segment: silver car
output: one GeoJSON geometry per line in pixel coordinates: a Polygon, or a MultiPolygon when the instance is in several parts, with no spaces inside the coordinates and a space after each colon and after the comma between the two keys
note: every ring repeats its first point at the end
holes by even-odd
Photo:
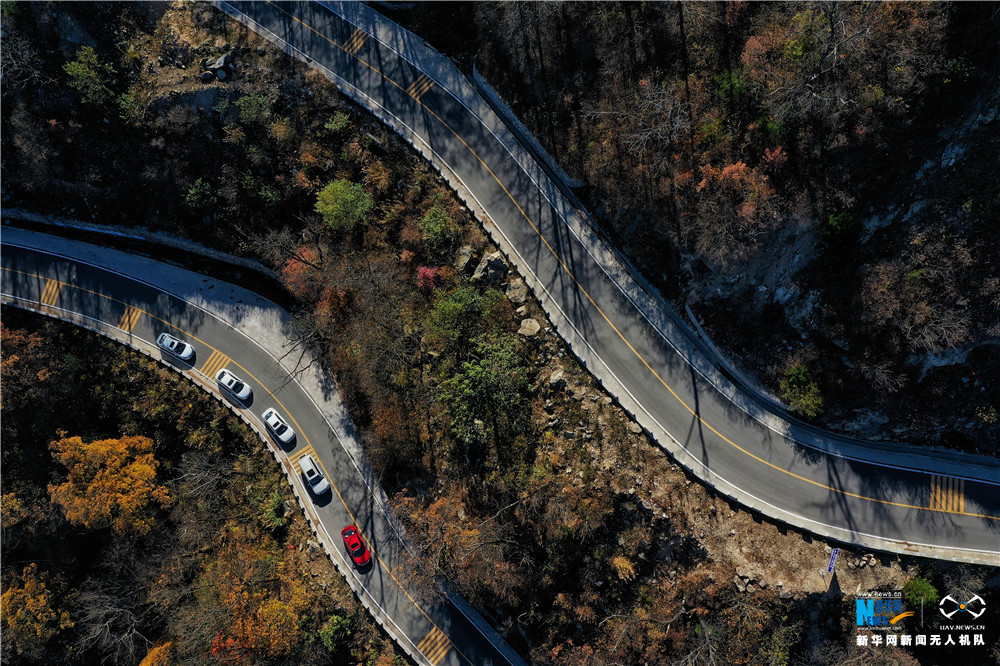
{"type": "Polygon", "coordinates": [[[194,350],[193,346],[166,333],[161,333],[158,337],[156,342],[161,349],[174,356],[182,360],[187,361],[191,359],[194,354],[194,350]]]}
{"type": "Polygon", "coordinates": [[[329,491],[331,487],[314,457],[310,453],[301,458],[299,462],[303,475],[307,481],[313,493],[318,496],[323,494],[329,491]]]}
{"type": "Polygon", "coordinates": [[[274,408],[270,408],[262,414],[262,418],[265,424],[274,437],[284,444],[290,443],[295,437],[295,433],[281,417],[274,408]]]}
{"type": "Polygon", "coordinates": [[[238,399],[245,402],[252,394],[252,389],[244,382],[226,369],[224,368],[219,370],[215,377],[219,385],[238,399]]]}

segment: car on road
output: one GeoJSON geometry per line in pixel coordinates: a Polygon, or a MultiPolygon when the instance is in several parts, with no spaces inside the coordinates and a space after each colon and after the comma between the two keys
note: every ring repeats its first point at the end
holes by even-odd
{"type": "Polygon", "coordinates": [[[329,491],[331,487],[329,482],[325,477],[315,458],[310,453],[301,458],[299,462],[303,476],[305,477],[314,495],[321,495],[329,491]]]}
{"type": "Polygon", "coordinates": [[[244,382],[226,369],[224,368],[218,371],[215,377],[217,383],[239,400],[244,401],[248,399],[252,394],[252,389],[244,382]]]}
{"type": "Polygon", "coordinates": [[[360,536],[356,526],[352,524],[346,527],[342,531],[342,536],[346,547],[355,565],[360,566],[366,566],[370,561],[370,553],[360,536]]]}
{"type": "Polygon", "coordinates": [[[182,360],[187,361],[191,359],[194,355],[194,350],[193,346],[185,342],[166,333],[161,333],[158,337],[156,342],[161,349],[174,356],[182,360]]]}
{"type": "Polygon", "coordinates": [[[274,408],[269,408],[262,414],[262,418],[265,424],[274,437],[282,443],[287,444],[291,442],[295,437],[295,433],[281,417],[274,408]]]}

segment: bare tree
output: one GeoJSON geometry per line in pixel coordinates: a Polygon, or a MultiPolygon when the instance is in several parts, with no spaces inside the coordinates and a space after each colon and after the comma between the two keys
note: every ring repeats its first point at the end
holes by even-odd
{"type": "Polygon", "coordinates": [[[4,24],[3,38],[0,42],[0,70],[2,70],[2,81],[5,87],[20,89],[28,84],[48,82],[52,80],[43,73],[39,56],[31,44],[30,40],[9,24],[4,24]]]}
{"type": "Polygon", "coordinates": [[[140,586],[127,584],[121,579],[99,579],[91,578],[84,583],[77,602],[79,609],[77,627],[80,635],[78,646],[82,651],[97,650],[103,655],[103,659],[122,664],[135,664],[152,644],[140,631],[141,619],[138,609],[140,605],[137,596],[140,586]]]}

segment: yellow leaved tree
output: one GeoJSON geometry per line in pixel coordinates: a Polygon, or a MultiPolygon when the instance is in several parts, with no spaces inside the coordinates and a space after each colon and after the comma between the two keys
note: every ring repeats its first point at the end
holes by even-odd
{"type": "Polygon", "coordinates": [[[48,642],[59,632],[73,626],[68,613],[56,607],[56,593],[46,585],[45,575],[39,573],[36,564],[32,563],[23,570],[19,580],[7,586],[0,599],[0,627],[5,645],[5,652],[12,652],[28,660],[42,659],[48,642]]]}
{"type": "Polygon", "coordinates": [[[158,464],[152,453],[153,442],[149,438],[138,436],[128,436],[85,443],[80,437],[65,437],[49,445],[54,457],[68,469],[68,479],[60,485],[50,484],[48,488],[52,501],[61,507],[68,521],[90,528],[110,527],[118,534],[148,534],[155,525],[152,506],[168,507],[171,501],[168,488],[157,484],[156,475],[158,464]]]}

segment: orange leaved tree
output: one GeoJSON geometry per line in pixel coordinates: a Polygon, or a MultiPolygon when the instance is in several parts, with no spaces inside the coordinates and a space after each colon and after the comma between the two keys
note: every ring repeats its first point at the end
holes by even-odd
{"type": "Polygon", "coordinates": [[[65,437],[49,444],[54,458],[68,469],[68,479],[60,485],[50,484],[48,488],[52,501],[61,507],[68,521],[90,528],[110,527],[118,534],[147,534],[156,525],[152,511],[153,505],[170,506],[169,489],[157,484],[156,475],[158,463],[152,453],[153,442],[149,438],[138,436],[127,436],[119,439],[108,439],[86,443],[79,437],[65,437]]]}
{"type": "Polygon", "coordinates": [[[8,585],[0,598],[0,630],[3,634],[5,645],[5,664],[10,652],[29,660],[40,660],[44,657],[47,644],[58,632],[73,626],[68,613],[56,607],[57,592],[47,586],[46,577],[38,572],[37,565],[33,563],[24,569],[19,580],[8,585]]]}

